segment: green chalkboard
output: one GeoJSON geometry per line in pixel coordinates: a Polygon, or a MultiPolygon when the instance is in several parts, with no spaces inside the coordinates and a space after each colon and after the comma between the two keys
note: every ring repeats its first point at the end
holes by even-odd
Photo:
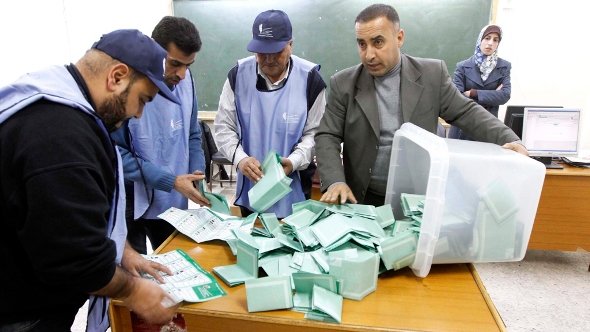
{"type": "MultiPolygon", "coordinates": [[[[354,21],[359,11],[376,1],[356,0],[304,0],[226,1],[174,0],[174,16],[185,17],[193,22],[200,31],[203,46],[191,68],[196,80],[199,103],[199,110],[210,111],[217,110],[220,93],[228,72],[236,63],[238,59],[251,55],[245,48],[251,37],[251,26],[258,13],[270,9],[279,9],[285,11],[290,17],[293,28],[293,53],[310,61],[320,64],[322,77],[328,84],[330,76],[338,71],[359,63],[354,30],[354,21]]],[[[445,60],[451,76],[457,62],[472,55],[477,36],[481,28],[489,22],[491,6],[491,0],[400,0],[398,1],[382,1],[395,7],[400,16],[401,26],[405,31],[405,43],[401,51],[414,56],[436,58],[445,60]]]]}

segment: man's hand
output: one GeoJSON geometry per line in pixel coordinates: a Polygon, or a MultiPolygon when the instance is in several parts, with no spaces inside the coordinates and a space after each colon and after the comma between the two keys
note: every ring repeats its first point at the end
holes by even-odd
{"type": "MultiPolygon", "coordinates": [[[[150,280],[132,276],[124,267],[116,266],[114,275],[106,286],[90,294],[121,299],[126,307],[135,312],[141,317],[150,323],[159,324],[164,324],[172,319],[178,306],[176,300],[171,297],[156,283],[150,280]]],[[[127,261],[126,265],[135,265],[127,261]]],[[[134,252],[127,252],[128,255],[134,252]]]]}
{"type": "Polygon", "coordinates": [[[293,172],[293,166],[291,161],[287,158],[285,158],[281,157],[281,164],[285,173],[287,176],[293,172]]]}
{"type": "Polygon", "coordinates": [[[152,281],[140,278],[134,278],[130,294],[127,296],[122,298],[125,306],[130,310],[134,312],[149,323],[154,324],[165,324],[172,320],[179,305],[178,304],[171,307],[164,306],[166,304],[176,302],[167,295],[161,287],[152,281]]]}
{"type": "Polygon", "coordinates": [[[125,245],[125,247],[121,263],[122,267],[127,271],[134,277],[141,277],[141,273],[146,273],[154,277],[159,283],[164,283],[164,281],[160,275],[160,271],[172,276],[172,272],[165,266],[159,263],[150,261],[146,259],[133,249],[128,242],[125,245]]]}
{"type": "Polygon", "coordinates": [[[528,151],[525,146],[516,142],[510,142],[512,143],[507,143],[502,146],[504,148],[512,150],[517,152],[526,156],[529,156],[528,151]]]}
{"type": "Polygon", "coordinates": [[[321,202],[325,202],[335,204],[344,204],[347,200],[356,205],[357,201],[349,187],[346,183],[335,183],[330,185],[326,192],[322,196],[320,199],[321,202]]]}
{"type": "Polygon", "coordinates": [[[205,179],[204,173],[200,171],[196,171],[192,174],[186,174],[177,176],[174,183],[174,189],[190,200],[200,205],[210,206],[210,203],[203,195],[194,185],[194,181],[200,181],[205,179]]]}
{"type": "Polygon", "coordinates": [[[463,92],[464,96],[467,96],[465,97],[470,98],[470,91],[472,90],[468,90],[463,92]]]}
{"type": "Polygon", "coordinates": [[[239,162],[237,166],[241,173],[245,175],[249,180],[255,183],[261,179],[263,175],[260,162],[256,158],[252,157],[246,157],[239,162]]]}

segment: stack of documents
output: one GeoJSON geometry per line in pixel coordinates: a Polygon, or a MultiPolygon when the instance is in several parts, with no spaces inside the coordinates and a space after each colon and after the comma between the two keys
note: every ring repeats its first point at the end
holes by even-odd
{"type": "Polygon", "coordinates": [[[369,294],[376,290],[380,259],[378,254],[368,250],[364,250],[352,244],[346,244],[343,248],[329,253],[329,264],[330,274],[336,277],[342,285],[340,293],[344,297],[355,300],[360,300],[369,294]]]}
{"type": "Polygon", "coordinates": [[[292,191],[290,187],[292,179],[286,176],[280,161],[280,157],[276,152],[271,152],[266,157],[262,165],[262,170],[264,175],[248,192],[249,202],[254,211],[260,212],[264,212],[275,203],[292,191]]]}
{"type": "Polygon", "coordinates": [[[562,157],[563,162],[567,163],[569,165],[577,167],[582,167],[589,168],[590,166],[590,158],[572,157],[573,156],[565,157],[566,156],[562,157]]]}
{"type": "Polygon", "coordinates": [[[402,209],[404,216],[409,217],[413,215],[421,215],[423,212],[423,204],[425,197],[424,195],[413,194],[401,193],[401,203],[402,209]]]}
{"type": "Polygon", "coordinates": [[[258,245],[254,239],[249,235],[238,230],[233,233],[238,237],[237,246],[237,264],[214,267],[213,270],[224,282],[230,286],[233,286],[241,284],[248,280],[255,279],[258,277],[258,272],[259,264],[258,258],[259,251],[258,245]]]}
{"type": "Polygon", "coordinates": [[[318,214],[306,209],[301,209],[283,219],[282,233],[286,235],[296,237],[301,242],[304,247],[313,248],[319,244],[318,240],[314,237],[310,226],[314,223],[321,214],[318,214]]]}
{"type": "Polygon", "coordinates": [[[312,310],[312,297],[314,284],[339,295],[339,287],[340,283],[336,277],[332,275],[298,272],[291,275],[293,282],[295,294],[293,296],[293,302],[294,310],[302,312],[308,312],[312,310]]]}
{"type": "Polygon", "coordinates": [[[249,312],[265,311],[292,308],[293,306],[293,295],[291,285],[291,278],[288,276],[281,276],[277,277],[267,277],[245,281],[246,290],[247,304],[249,312]]]}
{"type": "Polygon", "coordinates": [[[342,315],[343,297],[340,295],[331,291],[314,284],[312,296],[312,311],[306,312],[305,318],[313,320],[328,322],[340,323],[342,319],[342,315]]]}
{"type": "Polygon", "coordinates": [[[222,238],[227,241],[237,257],[236,264],[214,267],[213,271],[229,286],[247,283],[248,309],[252,311],[271,310],[289,308],[306,313],[306,318],[330,322],[341,322],[342,298],[360,300],[376,289],[378,274],[391,269],[399,269],[413,263],[424,205],[424,196],[403,195],[403,204],[407,219],[396,221],[390,204],[378,207],[358,204],[332,205],[309,200],[293,205],[293,213],[280,222],[274,213],[253,214],[246,218],[234,218],[213,212],[206,208],[188,212],[172,209],[160,216],[179,228],[191,223],[198,226],[199,231],[189,232],[195,240],[201,241],[222,238]],[[261,267],[268,278],[257,278],[261,267]],[[280,294],[271,300],[265,294],[280,294]],[[252,227],[258,219],[262,227],[252,227]]]}
{"type": "Polygon", "coordinates": [[[389,237],[383,238],[379,244],[378,249],[379,254],[383,263],[383,271],[392,269],[397,270],[409,266],[414,262],[424,207],[425,196],[423,195],[401,193],[401,204],[403,213],[406,219],[402,220],[398,220],[392,225],[387,227],[387,233],[389,237]]]}
{"type": "MultiPolygon", "coordinates": [[[[348,282],[349,287],[357,287],[341,294],[349,298],[360,299],[375,289],[380,257],[384,267],[381,272],[391,269],[399,269],[411,264],[415,256],[417,237],[419,233],[424,196],[410,195],[404,197],[410,218],[396,222],[390,204],[379,207],[357,204],[331,205],[311,201],[307,201],[294,205],[294,213],[284,219],[281,225],[274,214],[270,213],[259,215],[263,228],[254,228],[251,235],[236,230],[232,231],[238,237],[236,244],[242,242],[242,246],[255,248],[258,252],[258,267],[262,267],[269,276],[279,276],[295,271],[318,274],[327,273],[336,273],[343,280],[358,270],[369,271],[370,275],[348,282]],[[332,270],[332,265],[339,265],[338,269],[332,270]],[[361,269],[358,264],[365,264],[361,269]]],[[[237,265],[241,265],[239,258],[237,265]]],[[[239,251],[243,254],[243,248],[239,251]]]]}
{"type": "Polygon", "coordinates": [[[279,232],[281,227],[280,223],[278,219],[274,213],[263,213],[259,215],[259,217],[261,222],[264,228],[255,227],[252,229],[252,233],[258,235],[268,237],[272,237],[279,232]]]}
{"type": "Polygon", "coordinates": [[[253,312],[293,308],[298,311],[304,312],[307,319],[320,320],[320,321],[341,323],[342,313],[343,297],[337,293],[337,280],[332,276],[303,273],[295,273],[292,277],[286,276],[260,278],[246,281],[246,291],[248,311],[253,312]],[[296,291],[293,292],[292,285],[292,280],[296,291]]]}

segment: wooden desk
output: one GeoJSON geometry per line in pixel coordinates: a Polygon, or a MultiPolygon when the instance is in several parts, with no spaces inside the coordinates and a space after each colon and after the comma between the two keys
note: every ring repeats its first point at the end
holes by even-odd
{"type": "MultiPolygon", "coordinates": [[[[248,313],[244,285],[230,288],[218,278],[217,280],[228,293],[225,297],[202,303],[183,304],[179,310],[183,314],[189,331],[255,331],[259,332],[314,331],[401,331],[405,330],[420,331],[504,331],[505,327],[472,266],[466,264],[434,265],[428,277],[423,279],[415,277],[408,268],[396,272],[391,271],[379,277],[377,290],[360,301],[344,300],[342,324],[329,324],[304,319],[302,313],[286,310],[252,313],[248,313]]],[[[201,266],[209,272],[215,266],[235,263],[235,258],[225,243],[221,242],[197,244],[184,235],[176,234],[159,248],[159,252],[165,252],[178,248],[182,249],[198,261],[201,266]]],[[[111,314],[112,332],[132,331],[130,314],[120,301],[112,301],[111,314]]]]}
{"type": "Polygon", "coordinates": [[[579,248],[590,250],[590,169],[573,167],[564,164],[564,169],[548,169],[546,175],[537,212],[530,239],[528,249],[537,249],[575,251],[579,248]]]}

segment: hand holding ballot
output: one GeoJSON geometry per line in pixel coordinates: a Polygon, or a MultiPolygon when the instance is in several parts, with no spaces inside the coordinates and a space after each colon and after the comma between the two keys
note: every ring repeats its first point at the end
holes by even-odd
{"type": "Polygon", "coordinates": [[[240,171],[251,181],[255,183],[259,181],[262,178],[263,174],[260,163],[255,157],[248,157],[241,160],[237,166],[240,171]]]}
{"type": "Polygon", "coordinates": [[[270,152],[266,157],[263,163],[262,168],[264,175],[248,192],[249,201],[253,209],[258,212],[264,212],[275,203],[292,191],[290,187],[292,179],[286,176],[284,169],[281,163],[282,159],[276,152],[270,152]]]}

